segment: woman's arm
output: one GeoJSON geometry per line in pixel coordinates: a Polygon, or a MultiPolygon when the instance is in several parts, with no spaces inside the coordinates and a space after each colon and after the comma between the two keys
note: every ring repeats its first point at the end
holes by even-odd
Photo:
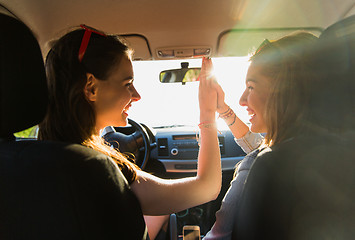
{"type": "Polygon", "coordinates": [[[209,75],[212,68],[212,63],[210,59],[204,59],[200,76],[199,94],[200,114],[200,148],[198,158],[197,176],[188,178],[169,180],[159,178],[140,170],[137,173],[138,179],[130,186],[140,201],[144,215],[161,215],[176,212],[213,200],[218,196],[221,185],[221,161],[218,141],[217,130],[215,122],[215,114],[217,107],[217,103],[216,82],[214,78],[209,75]]]}
{"type": "Polygon", "coordinates": [[[262,143],[264,139],[264,137],[259,133],[254,133],[249,131],[242,137],[238,139],[236,138],[234,138],[235,142],[241,147],[244,152],[248,154],[259,147],[262,143]]]}
{"type": "Polygon", "coordinates": [[[235,138],[236,143],[242,148],[245,153],[249,153],[259,147],[263,140],[264,139],[260,133],[254,133],[250,132],[249,128],[234,112],[225,102],[225,94],[223,90],[219,84],[216,85],[217,95],[217,111],[219,115],[226,123],[230,129],[235,138]]]}
{"type": "Polygon", "coordinates": [[[222,88],[218,83],[216,88],[217,92],[217,112],[222,116],[225,114],[225,117],[222,117],[223,118],[230,129],[235,138],[238,138],[236,139],[242,138],[245,134],[249,132],[249,128],[241,119],[236,116],[232,109],[226,104],[225,99],[225,94],[222,88]],[[232,112],[228,113],[230,109],[232,112]]]}

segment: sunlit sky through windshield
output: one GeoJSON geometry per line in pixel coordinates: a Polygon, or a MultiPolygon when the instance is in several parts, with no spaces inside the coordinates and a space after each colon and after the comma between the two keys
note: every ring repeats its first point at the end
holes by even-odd
{"type": "MultiPolygon", "coordinates": [[[[142,98],[140,101],[133,103],[129,111],[129,117],[137,121],[152,127],[174,125],[187,125],[196,126],[199,122],[198,91],[198,82],[191,82],[184,85],[180,83],[160,83],[159,78],[159,74],[162,70],[181,68],[181,62],[190,62],[189,67],[201,67],[201,59],[192,59],[187,60],[146,61],[138,61],[133,63],[135,78],[134,84],[142,98]]],[[[245,78],[248,66],[249,66],[248,57],[241,58],[235,57],[229,57],[225,58],[214,58],[213,61],[215,74],[219,83],[226,93],[226,101],[243,121],[247,122],[249,118],[244,107],[239,106],[239,99],[245,88],[245,78]]],[[[226,128],[225,124],[219,120],[218,124],[220,128],[226,128]]]]}

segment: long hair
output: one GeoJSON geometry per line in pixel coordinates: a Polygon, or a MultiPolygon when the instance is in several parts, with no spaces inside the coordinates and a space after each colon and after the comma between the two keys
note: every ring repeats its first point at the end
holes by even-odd
{"type": "Polygon", "coordinates": [[[128,181],[135,179],[137,166],[129,161],[117,150],[111,149],[98,134],[96,127],[96,114],[95,109],[91,102],[87,100],[84,90],[87,80],[87,73],[91,73],[98,79],[105,81],[113,71],[113,67],[117,65],[124,55],[131,56],[132,50],[120,40],[117,36],[109,35],[101,35],[92,33],[84,56],[80,63],[78,56],[79,49],[85,30],[83,29],[77,29],[66,34],[54,43],[46,58],[45,66],[47,75],[49,98],[49,103],[46,116],[43,121],[39,126],[39,139],[69,142],[74,143],[81,144],[104,153],[114,159],[118,164],[121,169],[129,170],[132,174],[132,179],[128,179],[128,181]]]}
{"type": "Polygon", "coordinates": [[[271,86],[264,113],[264,117],[267,128],[267,133],[265,137],[265,144],[270,146],[281,142],[301,132],[306,133],[312,129],[309,119],[310,112],[308,107],[310,94],[308,86],[314,77],[311,66],[311,51],[317,39],[313,34],[305,32],[297,32],[266,44],[257,51],[250,59],[254,65],[258,65],[262,68],[263,74],[271,79],[271,86]]]}

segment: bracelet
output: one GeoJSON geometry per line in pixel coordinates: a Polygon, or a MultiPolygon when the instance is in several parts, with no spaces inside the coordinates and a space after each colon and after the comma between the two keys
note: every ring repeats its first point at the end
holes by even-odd
{"type": "MultiPolygon", "coordinates": [[[[201,130],[201,128],[205,128],[209,129],[214,128],[218,130],[216,131],[220,134],[223,134],[217,129],[217,125],[216,122],[203,122],[199,124],[198,125],[198,126],[201,130]]],[[[200,133],[199,135],[196,131],[196,141],[198,142],[198,146],[200,146],[201,139],[200,138],[200,133]]]]}
{"type": "Polygon", "coordinates": [[[230,117],[234,114],[234,111],[232,110],[227,114],[226,115],[219,117],[223,119],[224,119],[224,120],[229,118],[230,117]]]}
{"type": "Polygon", "coordinates": [[[228,127],[232,126],[235,122],[236,120],[236,115],[234,113],[234,118],[232,123],[228,124],[228,127]]]}
{"type": "Polygon", "coordinates": [[[225,120],[226,119],[230,117],[234,114],[235,114],[233,110],[230,108],[229,109],[229,110],[223,114],[219,114],[219,118],[221,118],[225,120]]]}
{"type": "Polygon", "coordinates": [[[198,123],[198,127],[201,129],[202,128],[215,128],[216,126],[216,122],[203,122],[199,124],[198,123]]]}
{"type": "Polygon", "coordinates": [[[227,111],[223,112],[224,113],[219,113],[220,116],[225,114],[230,110],[230,106],[229,105],[227,111]]]}

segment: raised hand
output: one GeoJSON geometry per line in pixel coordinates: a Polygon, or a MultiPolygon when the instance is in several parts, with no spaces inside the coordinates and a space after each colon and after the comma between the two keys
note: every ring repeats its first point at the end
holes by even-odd
{"type": "Polygon", "coordinates": [[[225,102],[225,94],[221,86],[217,83],[216,82],[215,86],[217,94],[217,112],[219,113],[223,113],[227,111],[229,107],[225,102]]]}
{"type": "Polygon", "coordinates": [[[215,113],[217,110],[217,96],[216,85],[218,85],[215,78],[212,74],[213,67],[212,62],[210,58],[203,58],[201,72],[199,78],[200,83],[199,84],[199,95],[200,117],[200,122],[211,121],[215,121],[215,113]]]}

